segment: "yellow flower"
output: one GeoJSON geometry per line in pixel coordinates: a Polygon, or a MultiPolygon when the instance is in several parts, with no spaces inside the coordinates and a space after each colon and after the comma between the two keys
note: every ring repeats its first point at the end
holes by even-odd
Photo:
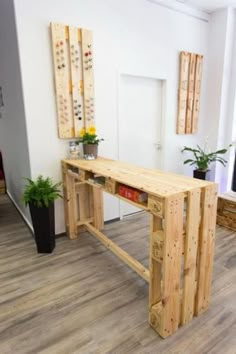
{"type": "Polygon", "coordinates": [[[93,126],[91,126],[87,128],[86,131],[88,134],[93,135],[96,133],[96,128],[93,126]]]}
{"type": "Polygon", "coordinates": [[[85,132],[85,128],[81,128],[79,131],[79,137],[83,138],[82,137],[84,136],[85,132]]]}

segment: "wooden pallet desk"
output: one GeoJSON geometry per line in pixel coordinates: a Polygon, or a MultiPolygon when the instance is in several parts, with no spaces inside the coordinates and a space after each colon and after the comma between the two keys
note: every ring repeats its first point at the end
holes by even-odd
{"type": "Polygon", "coordinates": [[[117,161],[101,158],[92,161],[78,160],[62,160],[62,165],[64,184],[64,192],[65,214],[67,234],[70,239],[76,238],[79,232],[87,230],[123,261],[140,275],[143,279],[149,283],[149,323],[155,331],[163,337],[167,337],[177,330],[179,326],[191,321],[193,317],[205,311],[209,306],[215,235],[217,199],[217,184],[156,170],[145,169],[117,161]],[[148,197],[146,202],[135,203],[126,199],[127,202],[133,204],[150,213],[150,257],[149,270],[110,240],[100,231],[103,227],[103,215],[102,192],[104,191],[124,200],[118,193],[119,185],[132,187],[140,191],[146,192],[148,197]]]}

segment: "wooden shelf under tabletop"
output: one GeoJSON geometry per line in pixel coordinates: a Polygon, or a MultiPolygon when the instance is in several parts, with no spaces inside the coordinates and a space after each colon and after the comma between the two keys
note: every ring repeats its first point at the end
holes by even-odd
{"type": "Polygon", "coordinates": [[[67,234],[70,239],[78,238],[79,232],[87,230],[117,256],[149,283],[149,323],[156,332],[164,338],[175,332],[179,326],[191,321],[193,317],[207,310],[209,306],[215,235],[217,196],[217,185],[214,183],[195,179],[158,170],[147,169],[122,162],[103,158],[90,161],[82,160],[62,160],[65,216],[67,234]],[[150,238],[150,252],[149,269],[134,259],[101,232],[104,225],[102,195],[103,190],[150,213],[151,217],[150,238]],[[116,187],[120,184],[134,188],[139,191],[147,193],[149,199],[143,205],[127,199],[119,195],[116,187]],[[99,184],[91,182],[94,176],[104,177],[105,184],[99,184]]]}

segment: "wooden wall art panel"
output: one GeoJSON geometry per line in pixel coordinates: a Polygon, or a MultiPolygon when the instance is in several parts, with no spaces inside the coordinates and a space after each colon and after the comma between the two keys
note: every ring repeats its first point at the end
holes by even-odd
{"type": "Polygon", "coordinates": [[[87,128],[94,125],[94,86],[93,63],[92,32],[88,30],[82,29],[72,26],[68,26],[61,24],[51,23],[51,28],[53,55],[56,99],[57,107],[58,129],[58,134],[60,138],[75,138],[79,136],[79,133],[82,128],[87,128]]]}
{"type": "Polygon", "coordinates": [[[200,95],[200,91],[202,74],[202,70],[203,56],[197,54],[186,52],[181,52],[180,55],[179,78],[178,103],[177,126],[176,130],[177,134],[189,134],[196,133],[197,129],[199,112],[200,95]]]}

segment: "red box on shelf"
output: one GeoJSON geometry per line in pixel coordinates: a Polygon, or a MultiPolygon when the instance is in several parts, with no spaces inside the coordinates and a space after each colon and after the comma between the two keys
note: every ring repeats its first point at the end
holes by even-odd
{"type": "Polygon", "coordinates": [[[141,203],[147,201],[147,193],[143,192],[142,192],[131,187],[128,187],[124,185],[119,185],[118,190],[118,194],[124,197],[125,198],[137,203],[141,203]]]}

